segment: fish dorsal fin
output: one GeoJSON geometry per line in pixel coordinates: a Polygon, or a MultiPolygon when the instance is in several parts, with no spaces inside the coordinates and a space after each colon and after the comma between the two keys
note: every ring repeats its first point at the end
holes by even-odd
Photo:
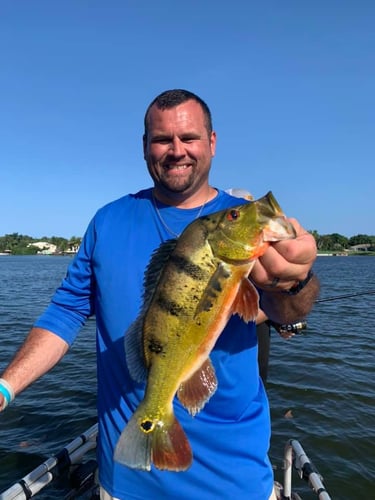
{"type": "Polygon", "coordinates": [[[259,310],[259,295],[256,289],[249,279],[244,277],[241,281],[239,289],[236,297],[233,304],[233,314],[237,314],[246,322],[255,321],[259,310]]]}
{"type": "Polygon", "coordinates": [[[144,356],[142,339],[143,337],[143,328],[144,318],[149,306],[155,289],[163,269],[177,243],[177,240],[168,240],[160,245],[153,253],[144,275],[143,306],[136,320],[130,326],[125,334],[125,346],[126,360],[129,372],[132,378],[138,382],[142,382],[146,380],[148,371],[144,356]]]}
{"type": "Polygon", "coordinates": [[[181,384],[177,392],[178,399],[181,403],[193,416],[201,410],[216,390],[217,386],[217,380],[214,368],[209,358],[207,358],[200,368],[187,380],[181,384]]]}
{"type": "Polygon", "coordinates": [[[177,239],[171,239],[164,242],[152,253],[150,261],[146,269],[144,276],[144,296],[143,294],[144,303],[143,310],[147,310],[150,301],[152,296],[160,277],[163,270],[171,254],[175,248],[177,244],[177,239]]]}
{"type": "Polygon", "coordinates": [[[125,349],[126,361],[129,372],[133,380],[137,382],[142,382],[146,380],[148,372],[144,359],[142,339],[143,315],[139,315],[137,319],[131,324],[125,334],[125,349]]]}

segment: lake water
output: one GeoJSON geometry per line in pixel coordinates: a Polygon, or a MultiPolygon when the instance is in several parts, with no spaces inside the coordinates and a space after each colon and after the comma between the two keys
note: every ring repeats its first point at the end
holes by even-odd
{"type": "MultiPolygon", "coordinates": [[[[308,327],[304,334],[285,342],[272,330],[270,365],[267,386],[270,401],[273,433],[270,454],[277,479],[282,482],[284,446],[289,438],[297,438],[324,478],[325,484],[333,499],[350,500],[375,498],[375,427],[374,326],[375,294],[318,303],[308,318],[308,327]]],[[[6,489],[96,422],[96,387],[94,321],[89,320],[73,347],[59,365],[19,396],[0,417],[0,492],[6,489]]],[[[0,258],[0,371],[4,368],[21,343],[36,317],[41,313],[64,275],[71,258],[40,256],[27,257],[5,256],[0,258]]],[[[375,290],[375,257],[318,257],[314,267],[321,281],[321,298],[366,291],[375,290]]],[[[305,499],[317,498],[304,482],[294,476],[294,489],[305,499]]],[[[57,484],[52,492],[41,494],[36,498],[64,498],[65,491],[63,484],[57,484]]]]}

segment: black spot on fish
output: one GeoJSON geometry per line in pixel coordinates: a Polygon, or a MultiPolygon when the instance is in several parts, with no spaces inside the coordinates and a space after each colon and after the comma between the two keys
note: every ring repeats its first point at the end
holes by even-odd
{"type": "Polygon", "coordinates": [[[170,260],[175,266],[177,271],[185,274],[196,280],[200,280],[205,279],[205,274],[203,269],[199,265],[195,264],[189,260],[182,256],[172,254],[170,260]]]}
{"type": "Polygon", "coordinates": [[[153,422],[149,420],[148,420],[141,422],[141,427],[144,432],[146,432],[146,433],[151,431],[153,427],[153,422]]]}
{"type": "Polygon", "coordinates": [[[163,352],[163,344],[159,341],[154,338],[151,338],[149,341],[148,346],[148,350],[156,354],[159,354],[163,352]]]}

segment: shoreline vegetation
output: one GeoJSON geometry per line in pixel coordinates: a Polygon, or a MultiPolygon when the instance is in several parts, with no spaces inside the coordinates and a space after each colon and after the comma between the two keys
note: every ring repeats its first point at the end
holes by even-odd
{"type": "MultiPolygon", "coordinates": [[[[57,256],[72,255],[76,254],[82,241],[82,237],[73,236],[69,239],[57,236],[37,238],[17,233],[13,233],[0,236],[0,256],[13,255],[53,255],[57,256]]],[[[318,250],[318,256],[334,256],[367,255],[375,255],[375,235],[358,234],[349,238],[336,233],[321,235],[315,230],[309,232],[313,235],[316,241],[318,250]]]]}
{"type": "Polygon", "coordinates": [[[36,238],[26,235],[22,235],[18,233],[13,233],[0,236],[0,255],[72,255],[76,254],[82,241],[82,237],[73,236],[69,239],[55,236],[51,237],[44,236],[41,238],[36,238]]]}

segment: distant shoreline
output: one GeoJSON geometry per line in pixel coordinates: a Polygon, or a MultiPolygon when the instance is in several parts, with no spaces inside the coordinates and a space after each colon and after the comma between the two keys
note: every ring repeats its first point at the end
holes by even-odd
{"type": "Polygon", "coordinates": [[[330,253],[317,253],[317,257],[342,257],[361,256],[375,256],[374,252],[368,251],[370,252],[352,252],[348,253],[344,252],[330,253]]]}

